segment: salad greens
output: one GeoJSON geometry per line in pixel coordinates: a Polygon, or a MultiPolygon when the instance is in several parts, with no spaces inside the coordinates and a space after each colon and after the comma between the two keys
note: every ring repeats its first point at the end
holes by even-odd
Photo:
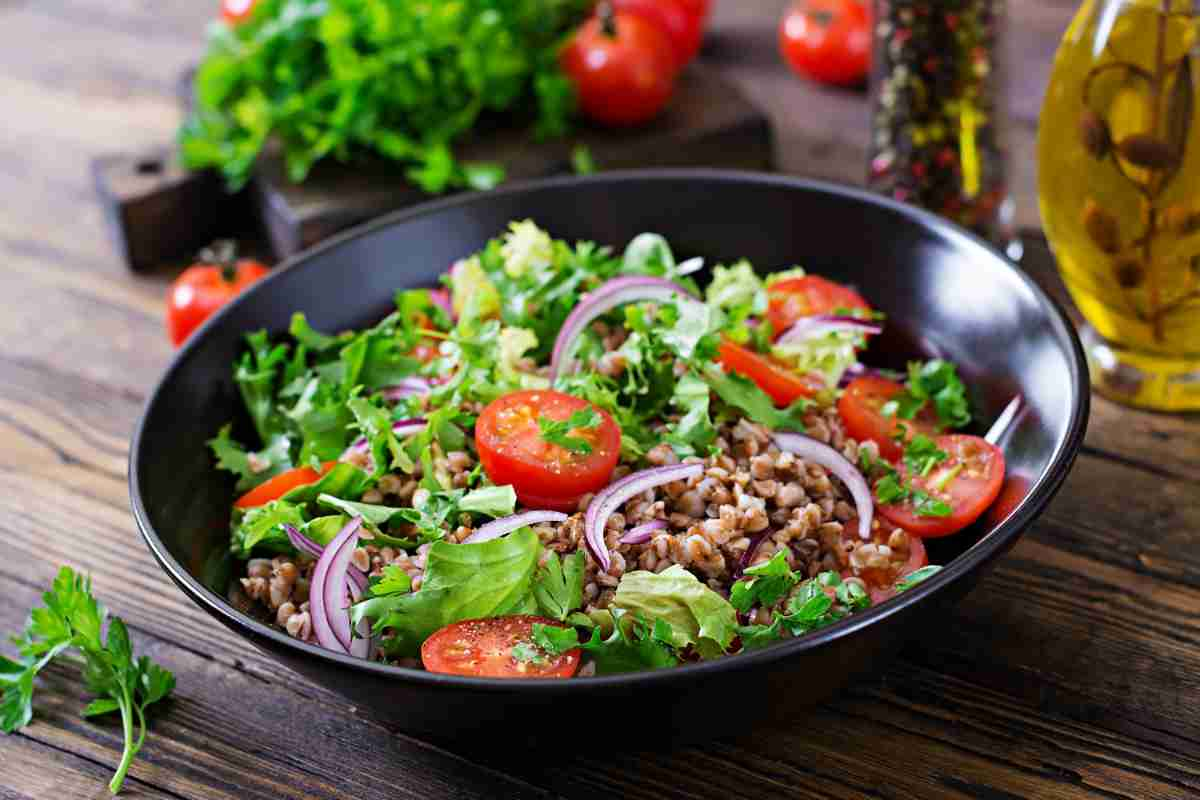
{"type": "MultiPolygon", "coordinates": [[[[295,552],[287,525],[326,547],[352,519],[359,518],[365,544],[424,553],[424,572],[418,579],[393,564],[376,573],[350,611],[353,627],[369,621],[378,649],[388,658],[415,658],[429,635],[453,622],[501,616],[536,615],[556,624],[533,624],[530,641],[515,642],[514,659],[534,666],[579,647],[599,674],[664,667],[750,649],[827,626],[872,604],[863,582],[791,567],[788,550],[707,583],[681,564],[656,562],[649,571],[636,550],[616,579],[601,580],[581,541],[604,537],[605,518],[546,542],[528,526],[489,540],[459,544],[459,529],[514,515],[528,486],[497,484],[475,443],[475,426],[486,405],[509,392],[555,390],[588,400],[589,406],[559,420],[528,404],[532,446],[558,448],[566,457],[611,456],[623,469],[646,470],[688,458],[724,455],[719,430],[744,419],[777,431],[803,431],[813,407],[826,408],[866,339],[860,330],[815,328],[813,337],[788,345],[775,345],[768,316],[771,279],[762,280],[747,261],[715,266],[703,292],[695,281],[699,259],[679,261],[663,236],[637,235],[620,254],[590,242],[567,243],[527,220],[512,223],[503,234],[452,266],[439,289],[399,290],[393,312],[366,330],[333,333],[297,314],[281,341],[253,332],[233,372],[260,450],[242,444],[227,425],[209,443],[219,468],[231,473],[243,493],[297,469],[308,479],[262,503],[233,509],[230,548],[238,558],[295,552]],[[726,340],[748,346],[766,365],[824,377],[827,391],[782,407],[757,382],[725,367],[726,340]],[[633,300],[573,327],[549,368],[563,324],[603,283],[631,275],[672,281],[623,281],[617,289],[654,285],[661,300],[633,300]],[[595,431],[609,423],[603,410],[620,426],[620,454],[595,454],[595,431]],[[592,370],[561,369],[563,363],[592,364],[592,370]]],[[[970,419],[964,386],[949,361],[910,364],[908,384],[883,411],[910,420],[928,403],[946,428],[970,419]]],[[[860,449],[861,467],[880,505],[912,499],[918,514],[950,516],[951,506],[914,486],[892,465],[860,449]]],[[[901,459],[910,475],[927,476],[949,458],[933,437],[917,434],[905,440],[901,459]]],[[[669,500],[646,516],[682,531],[669,500]]],[[[925,568],[899,578],[891,589],[904,592],[937,570],[925,568]]],[[[759,480],[746,477],[740,488],[754,500],[759,480]]],[[[834,317],[873,312],[835,309],[834,317]]]]}
{"type": "Polygon", "coordinates": [[[110,792],[119,793],[132,762],[144,743],[147,732],[146,708],[168,697],[175,687],[175,676],[145,656],[135,659],[126,626],[120,617],[110,617],[92,595],[90,578],[79,575],[68,567],[62,567],[49,590],[42,595],[44,606],[32,610],[25,631],[11,638],[18,648],[19,661],[0,657],[0,683],[4,688],[0,706],[0,729],[9,734],[27,725],[32,720],[32,703],[35,677],[47,664],[74,651],[79,657],[88,691],[98,696],[81,712],[86,717],[100,716],[120,711],[122,720],[124,748],[121,760],[109,784],[110,792]]]}
{"type": "Polygon", "coordinates": [[[208,49],[194,80],[194,109],[179,132],[182,157],[190,169],[217,167],[235,190],[245,184],[259,155],[272,139],[279,142],[290,180],[302,181],[318,161],[329,158],[345,162],[369,155],[407,165],[406,177],[428,192],[438,193],[454,187],[491,188],[505,178],[501,164],[458,162],[452,146],[475,128],[483,116],[500,112],[535,118],[537,136],[564,135],[575,106],[574,87],[558,67],[558,45],[592,8],[588,0],[459,0],[455,2],[387,3],[358,0],[258,0],[250,19],[235,26],[215,24],[210,29],[208,49]]]}

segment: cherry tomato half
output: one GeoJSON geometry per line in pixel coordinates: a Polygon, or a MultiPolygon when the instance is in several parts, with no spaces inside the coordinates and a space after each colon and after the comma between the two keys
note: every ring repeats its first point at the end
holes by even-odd
{"type": "Polygon", "coordinates": [[[916,433],[932,435],[937,431],[937,418],[935,412],[927,405],[919,410],[914,418],[910,420],[884,415],[881,409],[893,396],[903,391],[904,387],[900,383],[877,377],[865,376],[853,380],[846,388],[838,401],[838,411],[849,435],[859,441],[873,440],[878,446],[881,456],[888,461],[897,461],[903,456],[903,445],[896,440],[897,433],[902,429],[906,432],[905,440],[916,433]]]}
{"type": "Polygon", "coordinates": [[[779,407],[785,407],[801,398],[812,397],[823,388],[823,382],[818,378],[801,375],[765,356],[743,347],[725,338],[719,347],[717,361],[728,371],[735,372],[753,380],[779,407]]]}
{"type": "Polygon", "coordinates": [[[772,284],[768,290],[768,305],[767,318],[771,322],[775,336],[779,336],[803,317],[830,314],[839,309],[859,309],[870,312],[870,307],[863,297],[850,288],[817,276],[807,276],[785,279],[772,284]]]}
{"type": "Polygon", "coordinates": [[[259,262],[248,259],[240,259],[235,262],[231,259],[220,263],[198,263],[184,270],[169,289],[167,299],[166,325],[169,338],[176,347],[180,346],[208,317],[250,285],[268,274],[268,268],[259,262]]]}
{"type": "Polygon", "coordinates": [[[451,624],[432,634],[421,646],[421,658],[425,669],[431,672],[478,677],[517,678],[570,678],[578,669],[581,651],[577,648],[559,655],[550,655],[532,644],[532,627],[535,622],[556,627],[561,625],[551,619],[530,615],[521,615],[463,621],[451,624]],[[525,652],[514,653],[514,648],[526,644],[525,652]]]}
{"type": "Polygon", "coordinates": [[[578,452],[542,439],[539,417],[562,421],[591,405],[585,400],[553,390],[525,390],[501,396],[486,407],[476,423],[475,438],[480,460],[489,478],[497,485],[512,484],[521,503],[528,507],[575,512],[581,496],[607,486],[619,458],[621,433],[619,426],[606,411],[591,406],[602,418],[597,427],[568,431],[569,436],[587,441],[592,452],[578,452]]]}
{"type": "Polygon", "coordinates": [[[897,465],[903,481],[950,505],[951,515],[942,517],[918,515],[911,501],[895,504],[878,506],[877,510],[886,519],[920,537],[930,538],[946,536],[958,532],[978,519],[996,499],[1002,487],[1005,470],[1005,460],[1002,450],[979,437],[962,434],[949,434],[935,438],[936,445],[948,454],[948,458],[923,476],[912,474],[905,464],[897,465]]]}
{"type": "Polygon", "coordinates": [[[708,7],[707,0],[611,0],[615,10],[641,16],[654,24],[667,34],[672,43],[676,69],[681,69],[694,60],[700,49],[707,19],[708,7]]]}
{"type": "Polygon", "coordinates": [[[279,498],[294,488],[314,483],[325,473],[338,463],[337,461],[324,462],[320,473],[309,467],[299,467],[280,474],[252,489],[235,502],[234,507],[244,509],[260,506],[279,498]]]}
{"type": "Polygon", "coordinates": [[[655,24],[638,15],[613,12],[611,5],[602,3],[597,13],[580,28],[564,49],[560,59],[562,68],[575,84],[581,110],[590,119],[610,126],[632,126],[647,122],[659,114],[673,95],[676,77],[675,50],[670,37],[655,24]]]}
{"type": "MultiPolygon", "coordinates": [[[[877,547],[886,545],[890,554],[859,558],[860,566],[854,566],[855,559],[851,559],[851,566],[842,572],[842,578],[855,576],[864,580],[874,606],[896,595],[895,585],[899,580],[928,564],[927,552],[921,538],[908,534],[904,548],[893,547],[891,541],[893,526],[876,521],[873,526],[871,543],[877,547]]],[[[858,534],[859,518],[853,518],[843,524],[841,548],[847,554],[864,543],[858,534]]]]}
{"type": "Polygon", "coordinates": [[[235,25],[245,21],[250,17],[254,9],[257,0],[221,0],[220,8],[222,17],[229,25],[235,25]]]}
{"type": "Polygon", "coordinates": [[[802,0],[787,12],[780,24],[779,36],[781,53],[795,71],[821,82],[844,86],[860,84],[866,79],[870,68],[871,32],[870,14],[865,3],[860,0],[802,0]]]}

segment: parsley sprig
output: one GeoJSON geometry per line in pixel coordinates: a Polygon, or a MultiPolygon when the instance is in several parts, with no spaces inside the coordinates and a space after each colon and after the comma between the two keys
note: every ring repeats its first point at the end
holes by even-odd
{"type": "Polygon", "coordinates": [[[169,695],[175,686],[174,675],[143,656],[135,660],[125,623],[118,617],[109,618],[106,637],[102,632],[107,613],[92,595],[90,578],[79,575],[67,567],[62,567],[49,592],[43,594],[44,606],[33,610],[25,630],[11,639],[20,652],[17,662],[0,656],[0,683],[5,685],[0,707],[0,730],[11,733],[27,725],[32,718],[33,682],[39,671],[57,657],[75,649],[81,657],[84,679],[89,690],[98,696],[82,712],[86,718],[121,711],[125,750],[109,785],[110,792],[119,793],[132,761],[144,743],[147,731],[145,708],[169,695]],[[135,720],[139,731],[134,735],[135,720]]]}
{"type": "Polygon", "coordinates": [[[936,359],[925,362],[910,362],[908,366],[908,380],[905,390],[897,394],[881,407],[881,414],[911,421],[927,403],[932,405],[942,428],[960,428],[970,423],[971,417],[965,386],[959,377],[954,363],[941,359],[936,359]]]}
{"type": "MultiPolygon", "coordinates": [[[[954,512],[949,504],[917,486],[910,480],[905,480],[893,466],[884,460],[873,458],[865,449],[860,456],[860,466],[866,475],[880,475],[874,486],[875,500],[882,505],[897,504],[910,501],[917,516],[948,517],[954,512]]],[[[903,459],[914,475],[926,476],[936,465],[948,459],[948,454],[941,450],[932,439],[918,433],[906,444],[903,459]]],[[[950,480],[958,473],[953,469],[948,474],[950,480]]],[[[942,489],[949,480],[939,480],[942,489]]]]}
{"type": "Polygon", "coordinates": [[[589,441],[575,434],[583,431],[596,429],[602,423],[602,416],[590,405],[585,408],[573,412],[567,420],[554,420],[542,415],[537,418],[541,437],[544,441],[558,445],[572,452],[587,455],[592,453],[593,448],[589,441]]]}

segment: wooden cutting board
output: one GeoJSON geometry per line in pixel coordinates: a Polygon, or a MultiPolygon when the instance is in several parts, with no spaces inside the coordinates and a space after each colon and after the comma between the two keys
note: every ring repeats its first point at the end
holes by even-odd
{"type": "MultiPolygon", "coordinates": [[[[118,250],[132,269],[140,270],[190,255],[216,237],[246,235],[247,203],[277,259],[287,258],[337,232],[390,211],[425,201],[431,197],[404,180],[402,168],[381,161],[348,165],[329,162],[320,163],[301,185],[289,182],[281,158],[265,153],[248,189],[240,196],[229,197],[213,174],[189,172],[180,166],[172,147],[164,147],[153,153],[106,156],[93,160],[93,174],[118,250]]],[[[753,169],[771,169],[773,152],[769,121],[736,87],[710,69],[695,64],[683,73],[669,109],[654,124],[634,130],[608,130],[581,124],[570,137],[537,143],[526,129],[500,129],[460,143],[455,152],[464,161],[495,161],[505,165],[509,181],[570,173],[573,147],[587,146],[599,170],[667,166],[702,166],[753,169]]],[[[185,104],[190,97],[190,80],[185,76],[180,94],[185,104]]]]}

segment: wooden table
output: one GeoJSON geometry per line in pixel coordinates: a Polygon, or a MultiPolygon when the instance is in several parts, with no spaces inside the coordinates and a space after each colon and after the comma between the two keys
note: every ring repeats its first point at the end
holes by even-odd
{"type": "MultiPolygon", "coordinates": [[[[129,517],[125,474],[128,436],[151,384],[172,355],[161,331],[162,292],[172,272],[134,278],[123,272],[109,248],[86,174],[94,153],[155,144],[169,137],[178,119],[173,96],[176,74],[199,50],[199,29],[212,4],[187,0],[27,1],[0,5],[0,94],[6,101],[0,137],[0,416],[0,630],[15,631],[60,563],[92,571],[99,596],[130,623],[136,645],[179,675],[175,699],[154,717],[151,736],[127,783],[130,796],[186,798],[305,798],[627,796],[635,797],[1184,798],[1200,794],[1200,419],[1142,414],[1096,399],[1086,446],[1064,489],[1042,519],[941,628],[914,644],[878,678],[858,685],[782,730],[741,731],[730,712],[730,741],[613,759],[605,742],[587,741],[586,720],[553,721],[581,741],[578,758],[547,763],[428,745],[373,722],[365,713],[253,652],[183,597],[152,561],[129,517]]],[[[782,1],[722,0],[711,56],[768,106],[779,127],[782,162],[789,170],[856,180],[866,139],[863,98],[814,88],[788,77],[774,62],[771,27],[782,1]]],[[[35,722],[18,735],[0,738],[0,798],[99,798],[121,749],[116,722],[80,720],[85,693],[77,675],[52,668],[37,699],[35,722]]],[[[1039,79],[1070,8],[1020,0],[1015,14],[1026,21],[1039,79]]],[[[1030,222],[1032,99],[1025,94],[1016,186],[1030,222]]],[[[1027,265],[1052,291],[1061,292],[1044,248],[1035,239],[1027,265]]]]}

